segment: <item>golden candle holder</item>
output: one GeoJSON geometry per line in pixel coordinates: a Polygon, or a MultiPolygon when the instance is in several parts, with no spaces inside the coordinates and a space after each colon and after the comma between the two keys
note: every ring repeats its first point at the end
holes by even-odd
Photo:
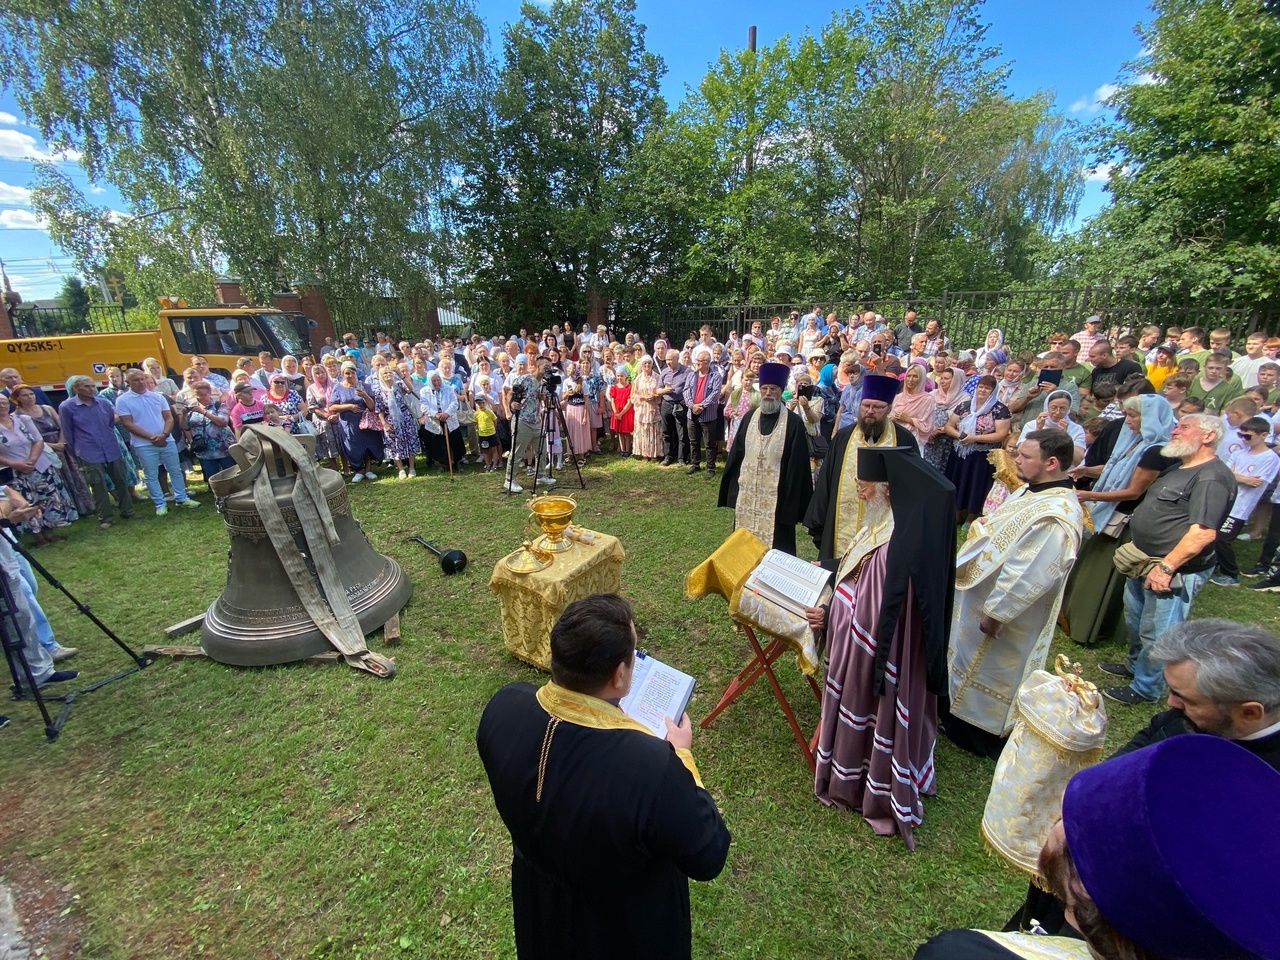
{"type": "Polygon", "coordinates": [[[544,533],[535,543],[536,548],[552,553],[563,553],[573,548],[573,541],[566,538],[564,533],[571,523],[577,502],[567,495],[547,494],[530,499],[527,504],[531,511],[533,521],[544,533]]]}

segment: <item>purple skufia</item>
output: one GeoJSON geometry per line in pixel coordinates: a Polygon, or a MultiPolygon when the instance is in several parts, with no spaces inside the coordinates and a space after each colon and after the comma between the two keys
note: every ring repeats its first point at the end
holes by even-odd
{"type": "Polygon", "coordinates": [[[785,389],[790,375],[790,370],[786,365],[774,362],[768,362],[761,366],[758,375],[759,386],[765,386],[770,385],[785,389]]]}
{"type": "Polygon", "coordinates": [[[898,394],[902,385],[900,381],[894,377],[879,375],[869,375],[863,378],[861,399],[892,403],[898,394]]]}
{"type": "Polygon", "coordinates": [[[1176,737],[1082,770],[1071,779],[1063,799],[1063,819],[1068,848],[1085,888],[1105,918],[1134,943],[1169,960],[1275,960],[1280,957],[1280,777],[1280,773],[1258,757],[1231,741],[1203,733],[1176,737]]]}

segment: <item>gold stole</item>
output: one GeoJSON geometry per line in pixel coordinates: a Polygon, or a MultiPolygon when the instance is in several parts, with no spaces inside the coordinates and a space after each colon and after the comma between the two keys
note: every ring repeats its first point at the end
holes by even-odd
{"type": "Polygon", "coordinates": [[[1026,960],[1093,960],[1096,956],[1085,941],[1056,936],[1046,936],[987,931],[976,931],[1026,960]]]}
{"type": "Polygon", "coordinates": [[[1083,513],[1073,492],[1064,488],[1055,488],[1034,494],[1025,486],[1011,494],[990,516],[980,518],[972,523],[960,554],[968,559],[958,564],[955,585],[958,590],[972,587],[1003,562],[1028,527],[1046,517],[1061,522],[1074,531],[1078,542],[1083,513]]]}
{"type": "Polygon", "coordinates": [[[773,542],[781,460],[785,445],[786,424],[785,412],[780,410],[774,429],[768,436],[762,434],[759,427],[761,413],[758,407],[746,429],[744,456],[739,475],[739,486],[735,510],[736,527],[747,529],[765,544],[772,546],[773,542]]]}
{"type": "Polygon", "coordinates": [[[864,522],[865,504],[858,498],[856,481],[857,461],[857,448],[865,446],[886,447],[896,446],[896,432],[893,424],[886,422],[884,431],[879,441],[870,444],[866,442],[860,425],[856,425],[847,445],[841,466],[841,471],[838,483],[834,516],[828,519],[834,525],[833,538],[833,556],[843,556],[864,522]]]}
{"type": "Polygon", "coordinates": [[[886,519],[870,527],[863,528],[856,533],[849,548],[838,568],[834,583],[837,586],[852,572],[877,548],[889,542],[895,526],[890,512],[886,519]]]}
{"type": "MultiPolygon", "coordinates": [[[[538,703],[553,717],[551,724],[555,724],[557,720],[595,729],[621,729],[636,730],[653,737],[652,731],[627,715],[617,706],[593,696],[582,694],[562,687],[552,681],[547,683],[536,692],[538,703]]],[[[689,771],[699,787],[704,786],[690,750],[683,748],[675,748],[678,757],[689,771]]],[[[539,765],[539,782],[541,784],[554,729],[550,724],[539,765]]]]}

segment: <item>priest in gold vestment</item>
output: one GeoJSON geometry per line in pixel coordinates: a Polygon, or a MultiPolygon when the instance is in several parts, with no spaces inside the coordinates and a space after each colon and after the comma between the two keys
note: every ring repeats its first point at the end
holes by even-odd
{"type": "Polygon", "coordinates": [[[862,447],[909,447],[914,453],[919,454],[918,444],[908,429],[889,420],[888,413],[902,383],[891,376],[867,375],[863,379],[858,416],[854,423],[836,432],[818,474],[812,498],[802,519],[818,549],[820,561],[844,557],[863,523],[866,506],[858,497],[856,479],[857,450],[862,447]]]}
{"type": "Polygon", "coordinates": [[[1008,497],[993,513],[974,522],[957,559],[956,592],[949,655],[949,712],[940,704],[940,729],[949,739],[971,752],[997,758],[1012,727],[1014,695],[1028,675],[1045,664],[1067,578],[1079,548],[1083,527],[1083,514],[1067,471],[1072,465],[1074,443],[1065,431],[1051,429],[1032,432],[1020,443],[1016,459],[1018,474],[1027,484],[1008,497]]]}
{"type": "Polygon", "coordinates": [[[717,505],[734,507],[735,527],[747,529],[764,543],[789,554],[796,554],[796,525],[802,520],[813,491],[806,432],[801,417],[782,406],[782,397],[790,372],[783,363],[766,363],[759,370],[760,405],[744,417],[726,457],[717,505]]]}

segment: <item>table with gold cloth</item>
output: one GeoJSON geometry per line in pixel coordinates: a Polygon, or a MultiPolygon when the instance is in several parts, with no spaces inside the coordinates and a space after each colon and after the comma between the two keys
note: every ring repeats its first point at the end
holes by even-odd
{"type": "Polygon", "coordinates": [[[496,562],[488,587],[500,599],[502,629],[506,648],[512,655],[543,670],[550,670],[550,631],[557,618],[569,603],[595,593],[618,593],[621,589],[621,573],[625,552],[617,538],[594,531],[595,542],[591,544],[575,542],[571,549],[554,555],[554,561],[547,569],[527,574],[516,574],[507,567],[505,557],[496,562]]]}

